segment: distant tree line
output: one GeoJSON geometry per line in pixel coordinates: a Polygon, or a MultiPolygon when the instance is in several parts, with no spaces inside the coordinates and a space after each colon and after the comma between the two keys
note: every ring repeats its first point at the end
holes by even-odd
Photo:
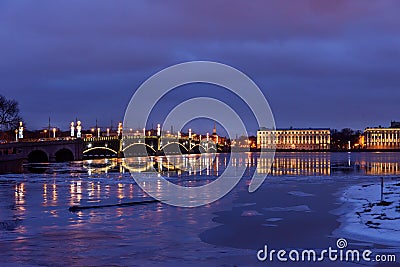
{"type": "Polygon", "coordinates": [[[363,133],[359,130],[353,130],[349,128],[345,128],[341,130],[340,131],[335,129],[331,130],[331,148],[334,149],[347,149],[348,145],[349,140],[352,147],[359,142],[359,139],[362,134],[363,133]]]}

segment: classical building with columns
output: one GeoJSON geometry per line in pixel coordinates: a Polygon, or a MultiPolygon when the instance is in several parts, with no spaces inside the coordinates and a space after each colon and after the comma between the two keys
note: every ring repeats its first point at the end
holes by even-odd
{"type": "Polygon", "coordinates": [[[257,132],[257,148],[266,149],[271,149],[275,147],[276,149],[289,150],[330,150],[330,129],[279,129],[273,130],[262,128],[257,132]]]}
{"type": "Polygon", "coordinates": [[[366,149],[400,149],[400,126],[395,128],[366,128],[364,132],[364,144],[366,149]]]}

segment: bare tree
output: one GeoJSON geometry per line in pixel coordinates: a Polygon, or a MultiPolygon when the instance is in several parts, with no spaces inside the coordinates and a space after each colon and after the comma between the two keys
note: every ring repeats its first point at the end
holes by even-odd
{"type": "Polygon", "coordinates": [[[19,123],[22,119],[19,113],[19,111],[18,102],[14,100],[10,99],[6,99],[3,95],[0,95],[0,130],[3,131],[12,130],[17,128],[19,123]]]}

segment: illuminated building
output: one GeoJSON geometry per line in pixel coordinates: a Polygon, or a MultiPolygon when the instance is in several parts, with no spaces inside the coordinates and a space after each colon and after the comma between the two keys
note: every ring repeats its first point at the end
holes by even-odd
{"type": "Polygon", "coordinates": [[[211,136],[208,137],[216,144],[226,144],[226,137],[224,137],[218,136],[216,126],[216,122],[214,122],[213,132],[211,136]]]}
{"type": "Polygon", "coordinates": [[[330,150],[330,129],[283,129],[271,130],[263,128],[257,131],[257,148],[266,149],[273,149],[275,145],[276,149],[288,150],[330,150]]]}
{"type": "Polygon", "coordinates": [[[365,145],[365,137],[364,135],[360,135],[358,140],[358,144],[355,144],[355,147],[359,147],[363,148],[365,145]]]}
{"type": "Polygon", "coordinates": [[[365,148],[368,149],[400,149],[400,128],[366,128],[364,132],[365,148]]]}

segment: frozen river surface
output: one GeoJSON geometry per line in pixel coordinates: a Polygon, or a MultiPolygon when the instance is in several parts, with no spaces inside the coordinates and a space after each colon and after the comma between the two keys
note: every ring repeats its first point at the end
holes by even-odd
{"type": "MultiPolygon", "coordinates": [[[[232,164],[248,167],[241,182],[227,195],[214,203],[196,208],[179,208],[160,203],[122,207],[112,207],[71,212],[67,209],[74,205],[97,205],[122,203],[139,200],[148,197],[135,183],[122,161],[104,160],[51,164],[29,168],[25,174],[9,174],[0,176],[0,266],[214,266],[266,266],[266,262],[257,261],[257,251],[267,245],[272,249],[314,249],[319,250],[335,246],[337,238],[346,238],[349,248],[360,249],[370,249],[377,253],[396,254],[400,263],[400,246],[396,239],[400,231],[400,153],[277,153],[272,172],[260,189],[253,193],[248,193],[249,177],[258,164],[260,173],[269,172],[255,154],[243,153],[232,164]],[[381,217],[375,216],[375,211],[380,213],[381,217]]],[[[165,172],[171,181],[178,184],[196,186],[211,182],[225,169],[227,162],[225,154],[220,154],[200,172],[165,172]]],[[[313,266],[309,263],[282,263],[274,261],[267,266],[313,266]]],[[[325,260],[323,266],[338,266],[325,260]]],[[[164,158],[161,160],[174,162],[173,158],[164,158]]],[[[396,266],[391,263],[383,266],[396,266]]],[[[375,263],[361,263],[371,265],[375,263]]]]}

